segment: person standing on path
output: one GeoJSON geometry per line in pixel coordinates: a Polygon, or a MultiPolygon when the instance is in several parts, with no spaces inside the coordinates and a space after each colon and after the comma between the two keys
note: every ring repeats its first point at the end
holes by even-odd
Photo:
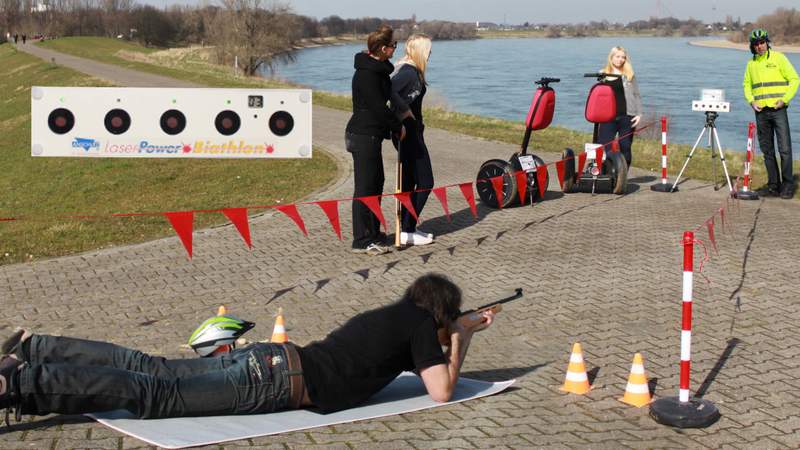
{"type": "Polygon", "coordinates": [[[783,53],[770,49],[768,31],[758,28],[750,34],[750,50],[753,55],[746,67],[743,84],[745,98],[755,112],[759,145],[763,154],[768,178],[766,187],[759,191],[759,195],[791,199],[794,194],[795,185],[793,176],[792,149],[787,110],[789,103],[797,91],[800,81],[796,70],[783,53]],[[781,159],[780,175],[775,154],[775,139],[781,159]]]}
{"type": "MultiPolygon", "coordinates": [[[[401,147],[396,138],[392,141],[399,150],[398,157],[402,165],[402,192],[411,192],[411,201],[417,215],[421,214],[434,183],[431,161],[424,139],[424,127],[422,111],[422,102],[427,90],[426,85],[425,73],[432,46],[431,38],[424,34],[414,34],[407,39],[405,46],[405,56],[399,61],[396,69],[392,76],[393,107],[402,120],[408,134],[401,147]]],[[[400,244],[405,245],[425,245],[433,242],[433,235],[416,230],[417,221],[404,206],[401,212],[401,227],[400,244]]]]}
{"type": "Polygon", "coordinates": [[[610,144],[614,139],[618,139],[620,151],[623,155],[629,169],[632,163],[632,149],[633,135],[640,121],[642,112],[642,102],[637,80],[626,50],[622,47],[618,46],[612,48],[608,56],[607,63],[601,72],[605,73],[622,75],[618,77],[613,77],[608,80],[615,92],[617,109],[617,117],[612,121],[599,124],[598,137],[599,143],[607,145],[606,150],[611,149],[610,144]]]}
{"type": "Polygon", "coordinates": [[[354,174],[354,198],[352,205],[353,237],[352,252],[379,255],[389,252],[389,248],[386,244],[386,235],[380,232],[380,222],[365,204],[355,198],[383,194],[384,170],[382,158],[382,141],[394,134],[401,140],[405,138],[405,129],[400,121],[388,106],[391,95],[391,84],[390,75],[395,67],[388,61],[393,55],[398,42],[393,39],[393,31],[391,27],[384,25],[368,35],[368,50],[355,54],[354,63],[355,72],[352,79],[352,97],[353,113],[346,126],[345,141],[346,150],[352,154],[354,174]]]}

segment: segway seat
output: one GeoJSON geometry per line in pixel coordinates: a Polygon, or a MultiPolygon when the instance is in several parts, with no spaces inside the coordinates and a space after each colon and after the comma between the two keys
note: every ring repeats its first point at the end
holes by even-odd
{"type": "Polygon", "coordinates": [[[595,123],[602,123],[611,121],[615,119],[617,114],[616,107],[616,98],[612,87],[608,83],[599,82],[592,87],[588,96],[585,109],[585,117],[588,122],[595,123]]]}
{"type": "Polygon", "coordinates": [[[539,87],[536,91],[529,110],[526,120],[526,127],[531,130],[539,130],[547,128],[550,124],[554,115],[555,103],[555,92],[552,88],[546,87],[539,87]]]}

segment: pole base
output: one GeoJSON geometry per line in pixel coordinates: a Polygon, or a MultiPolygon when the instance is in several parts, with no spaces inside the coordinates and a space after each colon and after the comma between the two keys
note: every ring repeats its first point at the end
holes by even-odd
{"type": "Polygon", "coordinates": [[[753,191],[737,191],[733,193],[733,197],[742,200],[758,200],[759,196],[757,192],[753,191]]]}
{"type": "Polygon", "coordinates": [[[650,416],[658,423],[678,428],[704,428],[709,426],[716,422],[720,417],[720,413],[716,406],[711,402],[703,399],[693,398],[686,402],[680,402],[678,397],[665,397],[657,400],[650,405],[650,416]]]}
{"type": "Polygon", "coordinates": [[[672,190],[672,185],[670,184],[657,183],[650,186],[651,191],[667,193],[676,192],[680,189],[676,186],[674,190],[672,190]]]}

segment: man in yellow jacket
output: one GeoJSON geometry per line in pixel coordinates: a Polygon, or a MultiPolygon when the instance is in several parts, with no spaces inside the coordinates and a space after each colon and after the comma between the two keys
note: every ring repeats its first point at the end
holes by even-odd
{"type": "Polygon", "coordinates": [[[759,144],[763,154],[768,177],[768,186],[759,193],[764,196],[780,196],[785,199],[792,199],[795,186],[792,171],[792,150],[787,111],[789,103],[798,89],[800,78],[789,60],[781,53],[770,49],[768,31],[758,28],[750,34],[750,48],[753,55],[746,68],[743,81],[744,96],[755,112],[759,144]],[[778,151],[781,158],[780,175],[774,150],[774,138],[777,139],[778,151]]]}

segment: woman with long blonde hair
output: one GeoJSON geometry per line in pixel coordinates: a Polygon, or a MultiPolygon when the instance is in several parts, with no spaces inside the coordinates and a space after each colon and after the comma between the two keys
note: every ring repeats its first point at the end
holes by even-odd
{"type": "Polygon", "coordinates": [[[610,50],[605,68],[601,69],[603,73],[620,75],[620,77],[609,77],[608,81],[611,85],[616,95],[617,116],[613,121],[599,124],[598,137],[599,143],[607,144],[607,149],[611,149],[610,142],[615,139],[619,139],[619,147],[629,168],[632,162],[632,150],[633,134],[640,121],[642,112],[642,103],[637,80],[626,50],[622,47],[616,46],[610,50]]]}
{"type": "MultiPolygon", "coordinates": [[[[431,38],[424,34],[412,34],[405,43],[405,55],[398,63],[395,71],[392,76],[392,105],[397,115],[401,118],[406,129],[406,138],[400,146],[398,140],[393,140],[400,151],[399,158],[402,164],[402,172],[401,191],[412,192],[411,201],[418,216],[424,207],[434,183],[431,161],[424,139],[424,126],[422,108],[422,102],[427,89],[426,72],[432,45],[431,38]]],[[[416,230],[417,221],[404,207],[401,212],[401,223],[400,244],[405,245],[425,245],[433,242],[433,235],[416,230]]]]}

